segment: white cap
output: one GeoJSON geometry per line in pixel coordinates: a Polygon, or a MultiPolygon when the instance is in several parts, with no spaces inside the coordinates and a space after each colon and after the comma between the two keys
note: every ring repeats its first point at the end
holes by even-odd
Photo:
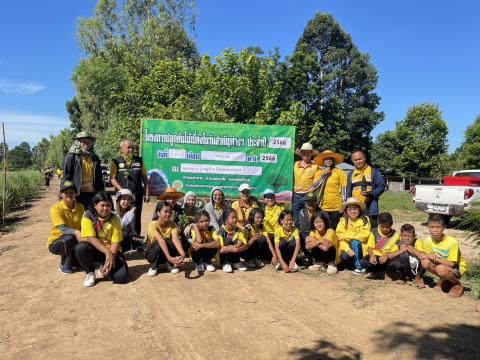
{"type": "Polygon", "coordinates": [[[239,188],[239,192],[242,192],[244,190],[251,190],[251,188],[249,184],[244,183],[240,185],[239,188]]]}

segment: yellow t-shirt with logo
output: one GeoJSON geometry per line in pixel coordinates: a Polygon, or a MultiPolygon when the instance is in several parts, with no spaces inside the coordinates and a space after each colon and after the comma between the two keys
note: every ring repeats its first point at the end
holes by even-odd
{"type": "Polygon", "coordinates": [[[94,188],[93,179],[94,178],[93,171],[94,171],[93,166],[94,168],[92,157],[87,155],[83,155],[81,156],[82,178],[82,182],[80,191],[83,192],[94,192],[94,188]]]}
{"type": "Polygon", "coordinates": [[[75,202],[75,208],[70,210],[63,200],[51,207],[50,212],[50,216],[52,225],[52,229],[49,236],[47,240],[47,247],[54,241],[58,239],[63,235],[62,231],[57,226],[63,225],[76,230],[80,230],[83,214],[85,210],[83,205],[81,203],[75,202]]]}
{"type": "Polygon", "coordinates": [[[156,241],[156,236],[157,234],[161,235],[164,240],[170,240],[175,232],[178,236],[178,228],[173,221],[169,221],[165,227],[160,226],[157,221],[152,221],[149,225],[147,231],[147,244],[150,245],[156,241]]]}
{"type": "Polygon", "coordinates": [[[275,244],[279,244],[283,238],[285,240],[288,242],[294,240],[298,242],[300,242],[300,237],[299,232],[297,228],[293,228],[293,232],[288,235],[286,234],[284,229],[283,226],[282,226],[275,230],[274,236],[275,234],[274,240],[275,244]]]}
{"type": "Polygon", "coordinates": [[[235,209],[235,211],[237,215],[237,221],[243,225],[247,224],[250,213],[254,208],[258,208],[257,204],[253,201],[250,201],[250,207],[241,209],[240,202],[237,200],[233,202],[231,206],[234,211],[235,209]]]}
{"type": "MultiPolygon", "coordinates": [[[[201,235],[201,241],[198,243],[208,243],[212,241],[218,240],[218,236],[215,230],[206,229],[204,230],[199,230],[199,231],[201,235]]],[[[192,241],[196,241],[196,232],[192,228],[191,233],[191,237],[192,241]]]]}
{"type": "Polygon", "coordinates": [[[458,241],[453,237],[445,234],[443,240],[437,243],[433,240],[431,236],[426,239],[423,244],[425,249],[426,254],[434,253],[438,255],[441,259],[445,259],[457,264],[459,269],[460,274],[463,275],[467,269],[467,265],[465,259],[462,257],[458,241]]]}
{"type": "Polygon", "coordinates": [[[310,231],[309,236],[312,237],[317,240],[327,240],[331,241],[336,250],[336,263],[339,263],[340,259],[339,244],[338,239],[334,230],[332,229],[327,229],[326,233],[322,236],[317,230],[314,230],[310,231]]]}
{"type": "Polygon", "coordinates": [[[283,207],[277,204],[276,204],[272,206],[265,206],[264,211],[265,215],[263,224],[264,224],[265,231],[268,233],[274,233],[276,229],[280,228],[280,224],[278,223],[278,219],[280,214],[283,210],[283,207]]]}
{"type": "Polygon", "coordinates": [[[351,182],[352,184],[352,197],[353,197],[366,203],[370,202],[370,198],[362,195],[362,184],[365,179],[365,187],[366,185],[365,191],[372,192],[372,168],[368,165],[361,170],[355,169],[352,174],[351,182]]]}
{"type": "MultiPolygon", "coordinates": [[[[325,211],[338,211],[342,208],[343,198],[343,189],[345,189],[347,185],[347,177],[344,171],[337,168],[333,168],[331,173],[326,182],[321,202],[319,205],[320,208],[325,211]]],[[[320,179],[324,173],[324,169],[320,169],[315,176],[314,182],[320,179]]]]}
{"type": "Polygon", "coordinates": [[[400,235],[397,231],[393,231],[389,236],[384,235],[378,228],[378,232],[381,237],[387,237],[388,239],[383,246],[381,250],[377,250],[376,247],[377,242],[376,241],[375,236],[373,232],[371,232],[368,241],[367,246],[373,250],[374,255],[381,256],[386,253],[391,253],[399,250],[398,244],[400,239],[400,235]]]}
{"type": "MultiPolygon", "coordinates": [[[[222,229],[227,233],[229,237],[232,237],[232,242],[240,241],[242,243],[246,245],[247,244],[247,240],[244,234],[244,232],[240,231],[234,230],[230,232],[224,227],[226,226],[222,226],[222,229]]],[[[224,245],[224,238],[220,233],[216,233],[216,238],[219,242],[221,247],[225,246],[224,245]]]]}
{"type": "Polygon", "coordinates": [[[108,219],[102,220],[104,219],[99,218],[101,221],[101,227],[98,231],[96,230],[93,221],[86,217],[84,215],[81,222],[81,235],[83,239],[90,237],[95,237],[99,239],[104,245],[110,248],[111,244],[119,243],[123,240],[122,235],[122,228],[120,220],[118,216],[113,213],[112,212],[108,219]]]}
{"type": "Polygon", "coordinates": [[[336,234],[339,241],[339,248],[340,252],[348,252],[350,249],[350,245],[349,245],[352,240],[359,240],[362,244],[362,248],[364,254],[367,250],[367,244],[370,234],[371,230],[371,226],[367,217],[365,223],[361,217],[356,219],[355,221],[349,219],[347,224],[345,217],[342,217],[339,222],[336,229],[336,234]]]}
{"type": "Polygon", "coordinates": [[[297,161],[294,165],[294,192],[300,193],[304,193],[308,191],[311,187],[314,181],[315,175],[318,169],[318,165],[312,163],[307,166],[309,167],[304,167],[301,165],[302,161],[297,161]]]}

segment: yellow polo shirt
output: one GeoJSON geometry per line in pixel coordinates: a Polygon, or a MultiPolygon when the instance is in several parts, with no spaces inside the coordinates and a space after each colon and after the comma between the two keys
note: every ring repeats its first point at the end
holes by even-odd
{"type": "Polygon", "coordinates": [[[297,161],[294,165],[294,192],[303,193],[308,191],[312,185],[314,181],[315,175],[318,169],[318,165],[311,163],[306,167],[302,167],[302,161],[297,161]]]}
{"type": "Polygon", "coordinates": [[[292,234],[286,235],[283,226],[282,226],[277,229],[276,230],[274,234],[275,236],[274,240],[275,244],[279,244],[280,243],[282,239],[284,239],[288,242],[292,240],[294,240],[298,242],[300,242],[300,237],[299,232],[297,228],[293,228],[292,234]]]}
{"type": "MultiPolygon", "coordinates": [[[[234,244],[237,240],[244,244],[247,244],[247,240],[243,232],[235,230],[231,232],[228,232],[225,227],[226,226],[222,226],[223,230],[227,233],[229,237],[232,237],[232,241],[234,244]]],[[[220,244],[220,248],[224,246],[224,238],[221,234],[217,233],[216,236],[216,240],[218,240],[220,244]]]]}
{"type": "Polygon", "coordinates": [[[440,258],[448,260],[457,264],[459,269],[460,274],[463,275],[467,269],[467,265],[465,259],[461,255],[458,241],[453,237],[445,234],[443,240],[439,242],[434,241],[430,235],[424,242],[425,253],[428,254],[433,253],[437,254],[440,258]]]}
{"type": "MultiPolygon", "coordinates": [[[[343,196],[342,190],[346,188],[347,184],[347,177],[344,171],[337,168],[333,168],[331,174],[328,178],[326,183],[321,202],[319,205],[320,208],[325,211],[340,211],[343,201],[343,196]]],[[[314,182],[320,179],[323,174],[325,170],[321,169],[315,174],[314,182]]]]}
{"type": "Polygon", "coordinates": [[[274,233],[276,229],[277,229],[281,226],[278,222],[279,214],[283,211],[283,207],[277,204],[276,204],[272,206],[265,206],[264,211],[265,215],[263,224],[264,224],[265,231],[268,233],[274,233]]]}
{"type": "Polygon", "coordinates": [[[118,216],[113,213],[112,212],[108,219],[103,219],[99,218],[101,221],[102,226],[97,232],[92,221],[84,216],[81,222],[81,235],[83,239],[90,237],[95,237],[102,241],[104,245],[110,248],[111,244],[119,243],[123,240],[122,235],[122,228],[120,220],[118,216]]]}
{"type": "Polygon", "coordinates": [[[366,189],[365,191],[372,191],[372,168],[367,165],[361,170],[356,169],[353,171],[351,180],[352,184],[352,197],[367,203],[371,200],[362,194],[362,184],[365,183],[366,189]]]}
{"type": "Polygon", "coordinates": [[[156,235],[158,234],[162,236],[164,240],[168,240],[172,238],[172,234],[176,232],[178,236],[178,229],[175,223],[171,221],[167,223],[166,227],[162,228],[158,223],[157,221],[152,221],[149,225],[147,231],[147,244],[150,245],[154,242],[156,241],[156,235]]]}
{"type": "Polygon", "coordinates": [[[397,231],[393,231],[389,236],[384,235],[378,228],[378,232],[381,237],[387,237],[388,239],[383,246],[381,250],[377,250],[376,247],[377,241],[373,232],[370,233],[368,241],[367,246],[373,250],[374,255],[381,256],[386,253],[391,253],[399,250],[398,243],[400,239],[400,235],[397,231]]]}
{"type": "Polygon", "coordinates": [[[248,220],[251,210],[258,207],[256,203],[252,201],[250,206],[247,208],[243,208],[243,210],[240,206],[239,200],[237,200],[233,202],[231,206],[234,211],[235,209],[235,211],[237,215],[237,221],[241,223],[243,226],[247,224],[248,220]]]}
{"type": "Polygon", "coordinates": [[[49,236],[47,240],[47,247],[54,241],[58,239],[63,235],[62,231],[58,229],[58,226],[63,225],[76,230],[80,230],[83,214],[85,210],[83,205],[81,203],[75,202],[75,208],[70,210],[63,200],[51,207],[50,212],[50,216],[52,225],[52,229],[49,236]]]}
{"type": "Polygon", "coordinates": [[[338,239],[334,230],[332,229],[328,229],[325,234],[325,235],[321,236],[319,232],[316,230],[312,230],[308,236],[312,237],[317,240],[327,240],[331,241],[336,250],[336,257],[335,262],[338,264],[340,261],[340,256],[338,239]]]}
{"type": "Polygon", "coordinates": [[[94,170],[93,167],[94,167],[92,157],[87,155],[83,155],[81,156],[82,178],[82,182],[80,191],[83,192],[94,192],[93,175],[94,170]]]}

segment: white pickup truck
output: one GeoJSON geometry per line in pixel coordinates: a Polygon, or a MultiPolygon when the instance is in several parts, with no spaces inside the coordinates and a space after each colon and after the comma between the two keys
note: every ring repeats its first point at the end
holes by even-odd
{"type": "Polygon", "coordinates": [[[418,209],[430,214],[440,214],[444,216],[447,224],[453,216],[461,216],[465,213],[471,210],[473,202],[480,201],[480,170],[462,170],[454,173],[452,177],[444,177],[444,184],[438,185],[416,185],[412,192],[415,205],[418,209]]]}

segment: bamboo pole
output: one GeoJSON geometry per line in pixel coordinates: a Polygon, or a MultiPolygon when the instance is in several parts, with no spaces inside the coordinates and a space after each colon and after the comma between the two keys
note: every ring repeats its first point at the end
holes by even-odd
{"type": "Polygon", "coordinates": [[[6,207],[7,187],[7,154],[6,147],[5,128],[4,123],[2,123],[3,141],[3,166],[4,164],[3,173],[4,177],[3,190],[3,200],[2,217],[3,225],[5,225],[6,217],[5,219],[6,207]]]}

